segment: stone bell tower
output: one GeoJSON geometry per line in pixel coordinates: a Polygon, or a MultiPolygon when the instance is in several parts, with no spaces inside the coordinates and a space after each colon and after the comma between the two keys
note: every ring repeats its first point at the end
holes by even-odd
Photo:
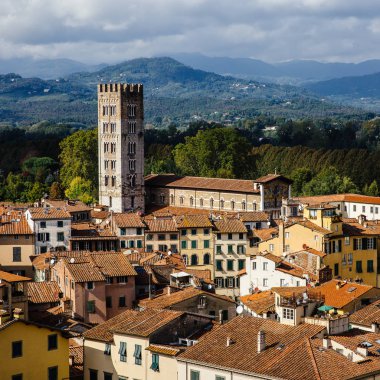
{"type": "Polygon", "coordinates": [[[140,210],[144,212],[144,133],[143,84],[124,84],[112,83],[112,84],[98,84],[98,142],[99,164],[99,203],[108,206],[113,212],[124,212],[140,210]]]}

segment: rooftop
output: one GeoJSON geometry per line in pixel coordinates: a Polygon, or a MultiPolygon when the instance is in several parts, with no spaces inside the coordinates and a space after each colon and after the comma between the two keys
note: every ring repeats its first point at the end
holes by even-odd
{"type": "Polygon", "coordinates": [[[50,303],[59,302],[59,294],[61,291],[57,283],[55,282],[30,282],[27,284],[28,288],[28,292],[29,302],[36,304],[50,303]]]}
{"type": "Polygon", "coordinates": [[[114,221],[117,227],[122,228],[144,228],[145,226],[141,217],[141,216],[135,213],[113,213],[113,215],[114,221]]]}
{"type": "Polygon", "coordinates": [[[369,327],[371,327],[372,323],[375,323],[380,324],[380,300],[378,300],[374,302],[357,311],[350,315],[350,322],[353,323],[369,327]]]}
{"type": "Polygon", "coordinates": [[[31,216],[32,221],[33,220],[45,220],[66,219],[71,219],[71,216],[68,212],[63,209],[59,208],[47,207],[36,207],[34,208],[29,208],[28,210],[31,216]]]}

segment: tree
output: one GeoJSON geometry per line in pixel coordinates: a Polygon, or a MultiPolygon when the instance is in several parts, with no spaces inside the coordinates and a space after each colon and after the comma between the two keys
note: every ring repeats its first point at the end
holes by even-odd
{"type": "Polygon", "coordinates": [[[57,182],[53,182],[50,188],[49,193],[49,198],[52,199],[62,199],[64,194],[64,192],[61,185],[57,182]]]}
{"type": "Polygon", "coordinates": [[[35,182],[29,191],[27,192],[26,197],[29,203],[30,202],[34,202],[39,200],[43,197],[45,190],[44,186],[40,183],[39,182],[35,182]]]}
{"type": "Polygon", "coordinates": [[[196,136],[192,137],[186,137],[185,143],[179,144],[175,147],[173,152],[175,164],[184,175],[189,175],[211,177],[240,178],[248,178],[251,171],[252,162],[252,157],[250,153],[251,147],[249,143],[245,138],[241,137],[235,129],[223,127],[225,128],[215,128],[197,132],[196,136]]]}
{"type": "Polygon", "coordinates": [[[91,130],[83,131],[79,131],[65,138],[60,144],[61,152],[59,156],[61,163],[60,177],[63,187],[67,189],[75,178],[79,177],[85,181],[89,181],[91,189],[90,194],[94,196],[96,195],[98,180],[98,145],[97,132],[96,128],[91,130]]]}
{"type": "Polygon", "coordinates": [[[378,181],[374,180],[373,181],[364,193],[367,195],[373,196],[377,196],[379,195],[379,191],[377,182],[378,181]]]}
{"type": "Polygon", "coordinates": [[[80,177],[75,177],[71,182],[68,188],[67,190],[66,188],[65,194],[69,199],[78,200],[79,200],[87,204],[93,203],[94,199],[92,195],[92,191],[91,182],[80,177]]]}
{"type": "Polygon", "coordinates": [[[298,195],[302,194],[304,186],[312,179],[313,175],[312,171],[308,168],[302,167],[303,168],[298,168],[292,171],[291,175],[291,179],[293,180],[292,188],[292,192],[294,195],[298,195]]]}

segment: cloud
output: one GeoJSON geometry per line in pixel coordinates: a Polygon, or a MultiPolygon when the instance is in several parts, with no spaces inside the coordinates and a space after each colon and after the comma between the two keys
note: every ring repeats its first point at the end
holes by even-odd
{"type": "Polygon", "coordinates": [[[272,61],[295,59],[307,59],[355,61],[378,57],[376,48],[380,30],[380,5],[371,0],[276,0],[115,0],[106,2],[98,0],[2,0],[2,11],[0,15],[0,53],[2,57],[65,57],[88,62],[114,62],[136,57],[169,54],[181,52],[200,52],[207,55],[251,57],[272,61]]]}

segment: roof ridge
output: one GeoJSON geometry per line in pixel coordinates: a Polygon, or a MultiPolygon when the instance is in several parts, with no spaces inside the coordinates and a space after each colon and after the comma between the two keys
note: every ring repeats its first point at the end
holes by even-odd
{"type": "Polygon", "coordinates": [[[309,337],[304,339],[306,339],[306,344],[307,350],[312,360],[312,364],[314,371],[316,375],[317,380],[321,380],[321,377],[319,372],[318,367],[311,344],[310,339],[309,337]]]}

